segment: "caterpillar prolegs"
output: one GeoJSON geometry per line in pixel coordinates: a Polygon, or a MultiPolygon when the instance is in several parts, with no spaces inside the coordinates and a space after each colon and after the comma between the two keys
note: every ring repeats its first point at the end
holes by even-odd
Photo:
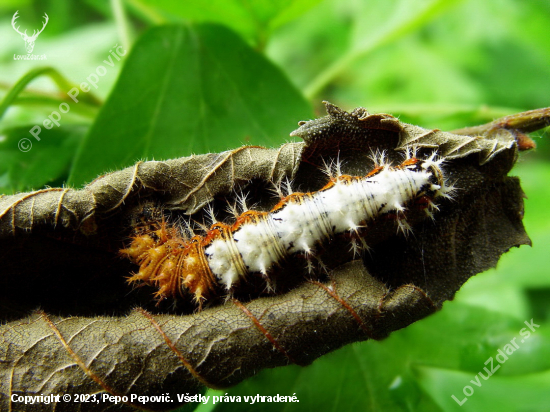
{"type": "Polygon", "coordinates": [[[153,223],[139,229],[128,247],[119,252],[139,266],[139,271],[129,278],[129,282],[157,286],[156,298],[176,298],[192,294],[199,304],[224,292],[231,293],[251,276],[262,276],[268,285],[270,276],[289,256],[304,255],[311,270],[317,246],[329,243],[337,236],[350,237],[353,250],[358,250],[370,223],[383,216],[393,216],[399,230],[405,233],[410,230],[405,214],[408,208],[422,208],[430,218],[438,207],[435,202],[439,198],[449,198],[453,188],[448,183],[442,168],[443,159],[438,159],[435,153],[424,159],[418,159],[414,153],[409,153],[399,166],[392,166],[386,162],[384,153],[376,157],[374,169],[364,176],[352,176],[339,173],[339,166],[326,185],[318,191],[305,193],[292,193],[284,197],[268,212],[249,210],[237,216],[233,224],[214,222],[204,235],[185,236],[177,225],[170,224],[160,215],[150,219],[153,223]]]}

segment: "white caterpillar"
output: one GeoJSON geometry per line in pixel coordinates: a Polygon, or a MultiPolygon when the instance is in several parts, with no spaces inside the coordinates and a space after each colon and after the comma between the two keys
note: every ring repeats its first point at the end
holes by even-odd
{"type": "Polygon", "coordinates": [[[437,159],[435,153],[422,161],[409,152],[406,160],[397,167],[384,163],[384,154],[375,159],[378,166],[365,176],[338,175],[334,177],[319,191],[307,193],[293,193],[283,198],[270,212],[248,211],[238,216],[234,224],[214,223],[205,235],[183,238],[178,231],[162,221],[156,230],[135,237],[130,247],[120,251],[140,266],[139,272],[130,278],[131,282],[144,282],[159,287],[158,297],[183,296],[186,289],[194,294],[197,302],[215,295],[218,285],[222,285],[225,290],[230,291],[250,273],[261,273],[266,279],[272,269],[290,255],[299,254],[312,257],[316,245],[328,242],[336,236],[348,233],[352,239],[352,247],[357,250],[357,241],[363,241],[361,235],[369,223],[380,216],[391,214],[397,215],[398,227],[404,232],[410,229],[404,216],[407,206],[417,204],[431,217],[433,210],[437,210],[436,199],[450,196],[453,189],[447,182],[442,167],[443,159],[437,159]]]}

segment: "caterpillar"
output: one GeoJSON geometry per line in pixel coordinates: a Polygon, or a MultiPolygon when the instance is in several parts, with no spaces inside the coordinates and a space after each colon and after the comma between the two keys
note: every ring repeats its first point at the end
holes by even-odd
{"type": "Polygon", "coordinates": [[[394,216],[399,230],[405,234],[411,230],[404,215],[408,207],[418,207],[433,219],[433,212],[438,210],[437,198],[451,198],[453,187],[447,181],[442,166],[444,159],[438,158],[435,152],[424,159],[417,158],[415,153],[409,151],[400,165],[392,166],[386,162],[384,152],[374,157],[375,166],[366,176],[353,176],[340,173],[340,166],[328,167],[330,179],[319,191],[304,193],[291,193],[283,197],[269,212],[253,210],[243,211],[232,224],[216,222],[203,235],[185,235],[177,225],[170,225],[159,211],[156,216],[147,216],[148,223],[140,226],[128,247],[120,250],[121,254],[139,266],[139,270],[127,280],[132,283],[153,285],[158,288],[156,295],[158,299],[183,297],[191,294],[197,304],[218,296],[221,290],[230,295],[239,284],[254,274],[260,274],[269,285],[270,274],[287,258],[294,255],[302,255],[306,258],[308,271],[313,271],[316,246],[329,243],[337,236],[349,236],[354,254],[367,247],[363,238],[370,222],[382,216],[394,216]]]}

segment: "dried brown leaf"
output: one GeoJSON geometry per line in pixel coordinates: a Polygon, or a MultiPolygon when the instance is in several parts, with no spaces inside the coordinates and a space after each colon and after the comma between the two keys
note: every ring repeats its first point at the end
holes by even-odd
{"type": "Polygon", "coordinates": [[[305,365],[324,354],[354,341],[383,338],[439,309],[445,300],[450,299],[468,278],[495,265],[502,253],[515,246],[530,243],[522,225],[523,193],[516,178],[506,177],[517,157],[518,141],[514,130],[473,137],[428,130],[402,123],[390,115],[372,115],[360,107],[349,114],[327,103],[328,116],[305,123],[292,134],[304,137],[305,143],[287,144],[276,150],[244,147],[234,151],[159,162],[146,162],[99,178],[81,190],[52,189],[0,198],[0,259],[3,269],[0,278],[0,308],[7,323],[0,328],[0,408],[9,409],[11,394],[79,393],[121,395],[150,395],[169,394],[174,403],[126,403],[120,408],[109,403],[87,404],[66,403],[42,404],[36,410],[122,410],[143,409],[166,410],[177,406],[177,394],[196,393],[204,386],[224,388],[235,384],[265,368],[295,363],[305,365]],[[376,224],[366,238],[373,250],[362,259],[352,261],[345,245],[336,241],[322,256],[331,269],[328,281],[307,280],[283,294],[247,300],[233,299],[195,314],[186,305],[156,307],[147,288],[131,291],[123,280],[133,267],[115,256],[131,230],[127,224],[133,209],[144,201],[153,201],[177,218],[200,211],[207,202],[230,198],[236,188],[246,189],[267,210],[272,199],[265,191],[270,182],[291,178],[304,190],[316,190],[327,181],[317,166],[339,155],[346,173],[366,173],[372,166],[371,151],[386,150],[394,161],[400,158],[400,151],[413,147],[428,153],[436,149],[448,159],[445,170],[457,188],[454,200],[442,203],[434,222],[413,215],[414,236],[396,236],[394,222],[376,224]],[[27,311],[40,307],[30,318],[27,311]]]}

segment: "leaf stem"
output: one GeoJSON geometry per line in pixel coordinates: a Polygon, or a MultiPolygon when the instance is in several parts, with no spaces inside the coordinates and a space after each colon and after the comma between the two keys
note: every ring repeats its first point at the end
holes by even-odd
{"type": "Polygon", "coordinates": [[[401,115],[406,115],[412,117],[424,117],[428,116],[433,117],[448,117],[458,115],[468,115],[473,118],[478,119],[485,119],[490,120],[506,116],[512,113],[519,113],[524,108],[497,106],[492,106],[472,104],[436,103],[418,103],[392,104],[394,103],[384,104],[382,103],[378,105],[373,104],[374,109],[369,106],[369,112],[376,113],[382,112],[391,114],[396,116],[401,115]]]}
{"type": "MultiPolygon", "coordinates": [[[[67,91],[76,86],[69,81],[54,68],[52,67],[40,67],[31,70],[18,80],[8,92],[0,104],[0,118],[2,118],[8,107],[14,103],[18,96],[32,80],[42,75],[48,75],[56,84],[60,90],[67,91]]],[[[101,100],[91,93],[87,93],[82,99],[81,101],[86,101],[89,105],[100,107],[102,104],[101,100]]]]}
{"type": "Polygon", "coordinates": [[[167,23],[167,19],[153,7],[146,4],[139,0],[126,0],[125,4],[132,9],[134,13],[139,15],[140,17],[153,25],[161,25],[167,23]]]}
{"type": "Polygon", "coordinates": [[[129,22],[128,17],[121,0],[112,0],[110,1],[121,43],[125,50],[130,50],[132,44],[134,36],[129,22]]]}
{"type": "MultiPolygon", "coordinates": [[[[19,105],[29,107],[52,108],[54,109],[58,107],[60,103],[64,100],[48,96],[38,95],[26,95],[24,96],[19,96],[15,102],[11,105],[19,105]]],[[[86,104],[79,104],[75,105],[71,105],[70,113],[80,115],[93,120],[99,111],[99,107],[86,104]]]]}
{"type": "Polygon", "coordinates": [[[325,69],[305,87],[304,93],[307,99],[311,100],[317,96],[330,82],[338,76],[356,60],[367,55],[382,46],[395,41],[414,31],[416,29],[432,20],[457,1],[439,0],[434,0],[428,6],[415,10],[405,22],[399,19],[389,20],[385,27],[380,30],[368,41],[358,47],[351,46],[344,54],[325,69]]]}

